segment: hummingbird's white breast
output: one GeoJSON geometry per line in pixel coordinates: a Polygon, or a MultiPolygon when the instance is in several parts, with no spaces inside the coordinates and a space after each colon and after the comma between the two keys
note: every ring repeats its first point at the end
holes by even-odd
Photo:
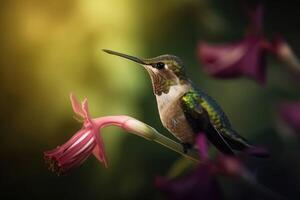
{"type": "Polygon", "coordinates": [[[184,85],[176,84],[178,85],[171,86],[169,92],[167,93],[163,93],[160,95],[156,95],[157,103],[158,103],[158,107],[160,111],[165,111],[163,110],[168,109],[168,106],[176,101],[189,90],[190,87],[189,86],[185,84],[184,85]]]}
{"type": "Polygon", "coordinates": [[[178,138],[181,142],[193,144],[194,142],[194,135],[193,131],[187,121],[181,106],[181,97],[192,87],[188,84],[182,84],[178,83],[178,84],[171,86],[168,93],[163,93],[160,95],[156,95],[158,107],[160,118],[164,127],[168,129],[174,136],[178,138]]]}

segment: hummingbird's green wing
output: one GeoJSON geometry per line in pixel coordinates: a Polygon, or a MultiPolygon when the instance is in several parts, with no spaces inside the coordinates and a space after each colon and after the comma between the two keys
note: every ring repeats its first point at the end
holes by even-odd
{"type": "Polygon", "coordinates": [[[186,92],[181,98],[181,103],[185,116],[189,123],[196,135],[197,133],[204,131],[209,141],[216,146],[217,150],[218,149],[225,154],[230,155],[234,155],[234,153],[230,146],[225,140],[221,134],[218,131],[212,124],[210,120],[210,118],[207,112],[201,105],[201,100],[197,94],[193,92],[186,92]]]}

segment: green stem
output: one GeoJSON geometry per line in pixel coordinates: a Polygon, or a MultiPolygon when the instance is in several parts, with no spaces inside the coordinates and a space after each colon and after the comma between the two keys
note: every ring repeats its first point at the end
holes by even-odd
{"type": "Polygon", "coordinates": [[[152,127],[142,122],[132,118],[125,122],[124,127],[125,129],[134,134],[145,138],[151,141],[157,142],[158,143],[182,155],[185,157],[197,162],[199,162],[199,157],[198,152],[195,148],[190,149],[185,153],[181,144],[165,136],[160,133],[155,129],[152,127]]]}
{"type": "Polygon", "coordinates": [[[199,162],[199,156],[197,150],[193,149],[188,149],[186,153],[183,151],[183,146],[180,144],[166,137],[158,132],[154,129],[153,134],[155,134],[156,137],[152,140],[176,152],[192,160],[199,162]]]}
{"type": "Polygon", "coordinates": [[[183,147],[181,144],[163,135],[157,131],[157,130],[150,126],[138,120],[131,117],[125,116],[109,116],[107,117],[102,117],[95,120],[98,121],[102,121],[101,126],[102,127],[108,126],[111,125],[116,125],[121,127],[127,131],[136,135],[144,138],[148,140],[156,142],[180,154],[185,157],[194,161],[199,162],[199,158],[198,151],[194,148],[188,149],[186,153],[184,152],[183,147]]]}

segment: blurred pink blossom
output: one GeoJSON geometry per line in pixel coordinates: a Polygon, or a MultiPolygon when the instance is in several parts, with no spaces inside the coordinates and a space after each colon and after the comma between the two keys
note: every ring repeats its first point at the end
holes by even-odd
{"type": "Polygon", "coordinates": [[[265,42],[264,38],[260,36],[253,36],[251,35],[242,40],[242,41],[231,44],[219,45],[213,45],[203,42],[200,43],[198,47],[198,55],[200,59],[203,64],[203,69],[209,74],[215,77],[222,78],[233,78],[242,76],[246,76],[257,81],[262,84],[265,82],[266,67],[265,66],[265,58],[266,52],[263,46],[265,42]]]}
{"type": "Polygon", "coordinates": [[[210,44],[206,42],[200,42],[198,45],[197,53],[199,60],[202,64],[203,70],[210,75],[219,78],[235,78],[244,76],[257,81],[263,85],[266,80],[266,57],[267,53],[271,53],[284,63],[291,71],[299,73],[297,74],[300,79],[300,65],[299,61],[286,41],[281,37],[275,37],[274,41],[270,41],[264,36],[263,29],[263,8],[260,4],[254,11],[249,12],[250,25],[247,29],[247,34],[240,41],[224,44],[210,44]]]}
{"type": "Polygon", "coordinates": [[[222,199],[222,195],[221,193],[220,186],[216,179],[218,175],[223,175],[233,177],[245,177],[249,175],[247,171],[237,157],[234,157],[222,155],[217,156],[216,160],[209,159],[208,152],[208,145],[206,137],[204,134],[200,134],[197,138],[197,147],[199,151],[200,158],[200,162],[196,168],[191,172],[187,175],[179,178],[171,179],[164,177],[156,177],[155,184],[161,192],[162,192],[166,195],[167,199],[178,200],[188,199],[192,200],[201,199],[210,199],[215,200],[222,199]]]}

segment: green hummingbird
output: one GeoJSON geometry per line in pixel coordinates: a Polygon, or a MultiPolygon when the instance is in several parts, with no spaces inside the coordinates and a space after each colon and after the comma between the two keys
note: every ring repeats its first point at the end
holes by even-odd
{"type": "MultiPolygon", "coordinates": [[[[234,150],[242,151],[252,149],[254,146],[248,142],[245,138],[239,135],[233,128],[228,118],[215,100],[203,91],[196,88],[192,82],[187,76],[184,70],[183,62],[177,56],[171,55],[163,55],[147,59],[140,58],[117,52],[110,50],[103,49],[104,52],[131,60],[141,65],[146,69],[150,76],[153,88],[154,95],[156,96],[157,104],[161,121],[164,127],[176,137],[181,143],[185,152],[195,144],[195,139],[199,133],[204,133],[210,142],[218,149],[225,154],[230,155],[234,155],[234,150]]],[[[264,153],[252,153],[257,156],[265,156],[264,153]]]]}

